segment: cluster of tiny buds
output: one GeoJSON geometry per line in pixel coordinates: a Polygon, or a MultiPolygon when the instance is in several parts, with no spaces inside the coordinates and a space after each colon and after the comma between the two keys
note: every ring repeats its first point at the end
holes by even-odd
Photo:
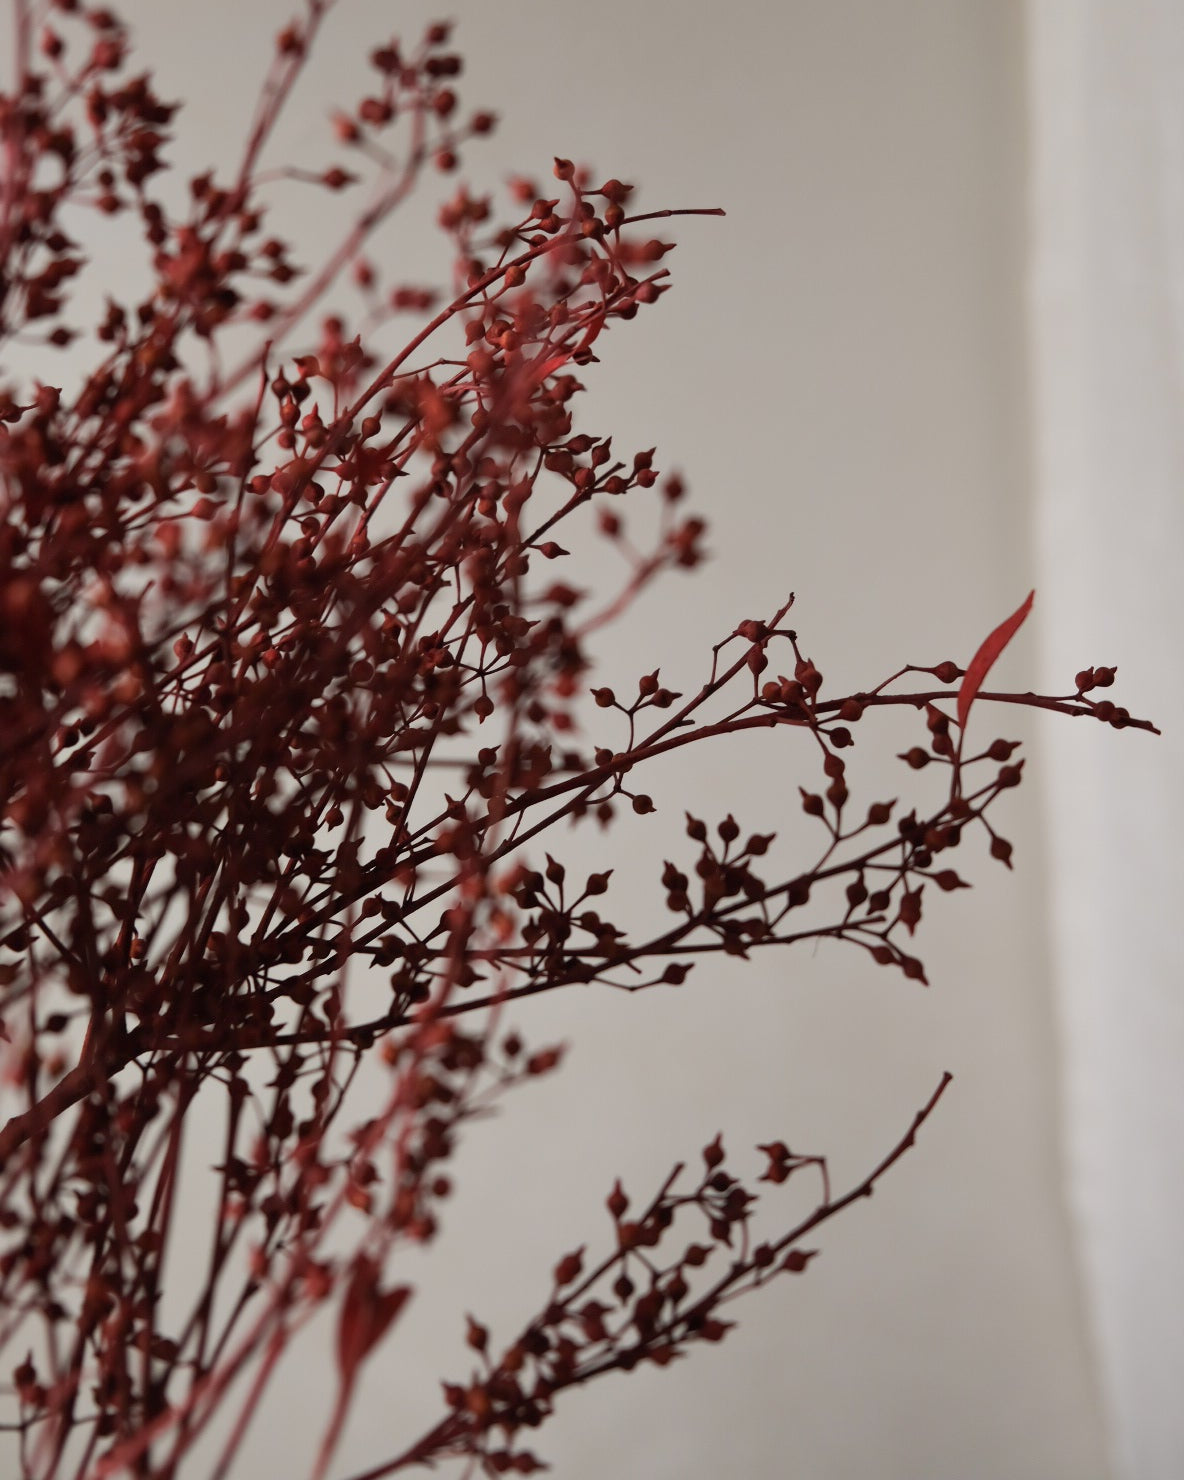
{"type": "Polygon", "coordinates": [[[676,1166],[653,1198],[630,1217],[631,1201],[618,1180],[605,1201],[614,1227],[613,1248],[591,1267],[585,1245],[563,1256],[555,1266],[547,1303],[497,1359],[491,1355],[489,1328],[469,1315],[465,1340],[482,1364],[466,1382],[443,1384],[448,1415],[415,1451],[421,1461],[454,1447],[479,1456],[488,1473],[532,1473],[540,1466],[534,1452],[521,1447],[519,1436],[549,1418],[558,1395],[609,1371],[631,1372],[643,1364],[665,1367],[699,1343],[718,1344],[735,1325],[722,1316],[725,1305],[785,1274],[803,1274],[819,1252],[802,1241],[850,1203],[870,1195],[878,1181],[911,1144],[950,1082],[946,1075],[908,1130],[872,1173],[840,1197],[833,1194],[826,1162],[822,1157],[792,1153],[782,1140],[758,1146],[766,1162],[759,1181],[779,1186],[798,1173],[813,1171],[820,1176],[822,1198],[808,1215],[759,1237],[754,1230],[760,1197],[729,1171],[721,1135],[702,1149],[703,1170],[695,1186],[680,1190],[684,1166],[676,1166]],[[689,1239],[681,1230],[687,1216],[699,1223],[689,1239]]]}
{"type": "MultiPolygon", "coordinates": [[[[1117,671],[1116,667],[1097,666],[1081,670],[1074,679],[1078,696],[1084,696],[1094,689],[1110,687],[1114,682],[1117,671]]],[[[1107,700],[1091,701],[1094,716],[1117,729],[1125,728],[1132,722],[1130,712],[1125,708],[1107,700]]]]}

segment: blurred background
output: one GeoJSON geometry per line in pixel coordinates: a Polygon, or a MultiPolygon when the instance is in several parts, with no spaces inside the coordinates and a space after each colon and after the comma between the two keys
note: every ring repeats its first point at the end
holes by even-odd
{"type": "MultiPolygon", "coordinates": [[[[514,1097],[462,1147],[444,1237],[401,1276],[426,1280],[391,1346],[372,1362],[334,1473],[345,1477],[399,1448],[438,1414],[440,1379],[468,1376],[462,1313],[472,1311],[503,1340],[537,1307],[559,1254],[610,1235],[602,1201],[617,1176],[640,1198],[722,1129],[739,1166],[758,1140],[827,1154],[837,1186],[857,1182],[900,1136],[945,1069],[956,1079],[917,1145],[876,1192],[824,1230],[807,1277],[783,1280],[747,1304],[727,1341],[667,1370],[607,1379],[565,1399],[536,1447],[564,1480],[744,1476],[759,1480],[1172,1480],[1184,1472],[1184,1305],[1175,1246],[1184,1216],[1181,970],[1168,925],[1180,902],[1180,583],[1184,269],[1184,11],[1143,0],[680,0],[507,0],[453,5],[464,105],[497,110],[498,132],[466,151],[461,175],[499,192],[511,174],[547,181],[555,153],[640,185],[641,208],[724,206],[727,216],[671,222],[673,292],[601,342],[578,429],[612,434],[618,455],[657,445],[656,466],[680,470],[710,524],[710,565],[665,580],[599,648],[608,684],[657,667],[673,688],[700,682],[715,642],[796,592],[794,626],[836,691],[872,686],[903,663],[961,662],[1034,585],[1037,607],[1005,659],[1006,687],[1068,692],[1081,666],[1119,664],[1119,702],[1161,724],[1163,739],[1009,712],[1001,731],[1024,742],[1029,774],[997,814],[1017,850],[1011,875],[982,852],[958,862],[976,888],[937,901],[918,938],[931,989],[828,948],[702,969],[678,992],[573,994],[517,1014],[531,1041],[569,1040],[565,1070],[514,1097]]],[[[162,96],[187,100],[170,158],[186,175],[235,157],[287,3],[123,1],[162,96]]],[[[779,733],[685,753],[656,779],[657,815],[631,821],[616,838],[572,836],[569,865],[615,866],[626,893],[661,904],[661,858],[682,856],[682,809],[716,820],[732,809],[746,830],[798,829],[797,784],[814,774],[805,747],[779,733]]],[[[367,90],[369,49],[446,16],[417,0],[341,0],[271,157],[277,163],[324,155],[330,110],[367,90]]],[[[330,1351],[313,1338],[294,1352],[253,1430],[238,1475],[301,1474],[331,1404],[330,1351]]],[[[392,278],[440,275],[435,209],[457,182],[435,176],[383,239],[392,278]]],[[[272,227],[314,262],[351,200],[278,186],[272,227]]],[[[906,793],[912,775],[891,758],[914,728],[861,725],[851,771],[864,800],[906,793]]]]}

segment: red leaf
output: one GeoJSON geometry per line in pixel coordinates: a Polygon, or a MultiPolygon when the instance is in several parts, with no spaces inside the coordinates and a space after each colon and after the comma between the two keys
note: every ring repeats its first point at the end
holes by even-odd
{"type": "Polygon", "coordinates": [[[982,643],[964,674],[957,697],[957,714],[959,725],[964,728],[968,712],[990,670],[1030,612],[1035,594],[1034,589],[1019,608],[993,631],[982,643]]]}
{"type": "Polygon", "coordinates": [[[384,1292],[378,1291],[379,1267],[373,1259],[364,1255],[357,1258],[342,1305],[337,1337],[337,1354],[339,1370],[343,1384],[347,1387],[361,1362],[384,1335],[399,1313],[412,1292],[409,1286],[398,1286],[384,1292]]]}

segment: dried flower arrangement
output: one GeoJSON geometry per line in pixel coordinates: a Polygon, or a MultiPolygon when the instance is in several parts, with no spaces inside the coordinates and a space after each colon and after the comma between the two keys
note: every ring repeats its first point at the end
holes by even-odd
{"type": "MultiPolygon", "coordinates": [[[[439,216],[454,261],[451,286],[383,285],[365,246],[428,170],[450,174],[495,116],[461,109],[449,26],[371,52],[372,90],[333,122],[343,161],[322,172],[280,171],[336,196],[368,181],[369,197],[328,259],[307,275],[263,225],[267,183],[259,161],[333,5],[315,0],[280,34],[250,132],[235,168],[194,179],[180,216],[153,193],[176,109],[129,69],[129,32],[111,10],[13,0],[13,89],[0,97],[0,340],[90,351],[75,393],[7,371],[0,385],[0,983],[8,1112],[0,1134],[0,1346],[11,1353],[6,1470],[25,1479],[180,1475],[199,1435],[227,1423],[216,1476],[228,1476],[268,1379],[315,1311],[337,1307],[336,1394],[311,1475],[327,1476],[362,1366],[396,1330],[412,1287],[393,1281],[400,1245],[432,1241],[463,1126],[507,1091],[560,1065],[558,1047],[531,1047],[502,1018],[520,1000],[571,985],[677,986],[699,962],[828,937],[924,983],[911,943],[925,900],[966,885],[949,856],[982,841],[1009,868],[1011,849],[987,815],[1023,773],[1014,740],[970,741],[970,718],[1024,705],[1152,731],[1106,697],[1115,670],[1092,666],[1062,696],[985,691],[989,671],[1030,610],[1031,596],[968,661],[905,666],[868,691],[823,697],[824,676],[787,620],[793,597],[718,642],[697,692],[674,693],[654,670],[618,689],[593,681],[588,639],[665,572],[699,565],[705,527],[650,450],[620,458],[609,438],[574,432],[572,405],[601,336],[665,292],[658,219],[721,211],[632,211],[633,187],[557,158],[553,196],[518,178],[504,214],[460,186],[439,216]],[[556,855],[566,828],[655,810],[640,780],[648,762],[706,739],[779,726],[809,732],[823,780],[799,795],[821,838],[813,866],[781,876],[772,834],[686,816],[687,857],[664,864],[653,932],[636,939],[612,922],[609,872],[575,880],[556,855]],[[185,1127],[198,1106],[226,1126],[205,1278],[184,1320],[160,1312],[185,1127]],[[926,733],[900,760],[944,773],[932,810],[852,806],[847,769],[859,725],[889,705],[918,711],[926,733]],[[108,301],[93,332],[72,319],[85,210],[138,222],[150,261],[139,302],[108,301]],[[562,579],[565,532],[586,512],[630,574],[601,600],[562,579]],[[378,356],[324,301],[352,273],[371,331],[403,314],[419,325],[398,354],[378,356]],[[364,1061],[387,1076],[382,1112],[359,1118],[351,1092],[364,1061]],[[647,549],[626,537],[625,504],[656,526],[647,549]]],[[[729,1167],[719,1138],[639,1203],[614,1186],[603,1253],[569,1252],[544,1279],[538,1308],[505,1346],[469,1318],[470,1375],[444,1385],[440,1414],[359,1480],[460,1456],[468,1474],[529,1473],[544,1466],[527,1442],[566,1389],[722,1339],[733,1298],[809,1265],[813,1231],[871,1188],[908,1148],[948,1083],[947,1075],[877,1167],[849,1191],[832,1191],[824,1160],[763,1144],[761,1183],[820,1174],[818,1206],[768,1239],[751,1233],[757,1192],[729,1167]]]]}

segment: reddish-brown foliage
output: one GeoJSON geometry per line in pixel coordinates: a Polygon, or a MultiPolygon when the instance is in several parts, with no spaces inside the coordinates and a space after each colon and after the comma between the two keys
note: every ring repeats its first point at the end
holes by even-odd
{"type": "MultiPolygon", "coordinates": [[[[240,161],[194,181],[180,216],[153,193],[176,108],[128,69],[129,37],[116,15],[63,0],[47,7],[14,0],[15,86],[0,101],[0,335],[6,345],[77,346],[78,387],[27,382],[13,363],[0,387],[0,982],[7,1116],[0,1134],[0,1345],[8,1355],[5,1472],[26,1477],[177,1476],[197,1439],[222,1415],[226,1475],[269,1376],[313,1312],[337,1307],[337,1399],[313,1473],[325,1476],[360,1367],[395,1330],[411,1290],[395,1278],[400,1246],[432,1240],[462,1127],[506,1091],[559,1065],[558,1049],[529,1047],[499,1020],[516,1001],[573,984],[675,986],[703,961],[829,936],[923,983],[923,964],[906,948],[931,894],[964,886],[945,854],[980,841],[1010,861],[986,814],[1021,775],[1012,740],[966,744],[971,706],[1027,705],[1151,730],[1091,690],[1111,684],[1115,670],[1091,667],[1060,697],[982,692],[983,680],[1030,604],[992,634],[970,665],[906,666],[865,692],[823,697],[823,673],[786,620],[794,598],[722,639],[694,693],[674,693],[654,670],[621,692],[593,678],[587,639],[663,572],[700,563],[704,526],[650,450],[620,457],[607,437],[573,432],[572,403],[602,334],[663,295],[669,246],[630,204],[633,187],[556,159],[552,193],[519,178],[504,213],[460,185],[439,216],[456,264],[451,285],[382,284],[364,246],[426,170],[451,171],[494,116],[464,109],[447,25],[371,52],[372,90],[333,123],[343,162],[300,181],[336,195],[370,180],[371,194],[335,251],[309,274],[265,231],[261,155],[331,6],[315,0],[282,33],[240,161]],[[808,871],[778,869],[774,835],[686,816],[687,856],[665,863],[655,903],[666,915],[638,938],[613,923],[609,873],[574,880],[556,855],[567,823],[652,812],[646,764],[703,739],[780,726],[807,732],[823,779],[800,796],[822,839],[808,871]],[[205,1279],[183,1319],[160,1313],[184,1125],[199,1105],[226,1125],[205,1279]],[[858,727],[888,705],[924,714],[925,738],[900,759],[945,770],[931,810],[853,806],[847,759],[858,727]],[[86,273],[85,210],[136,221],[147,253],[140,293],[85,323],[73,292],[86,273]],[[562,576],[584,510],[629,564],[624,588],[599,599],[562,576]],[[395,313],[419,316],[403,349],[385,358],[339,312],[308,322],[351,273],[369,335],[395,313]],[[389,1078],[381,1113],[361,1117],[349,1092],[364,1060],[389,1078]],[[644,549],[626,539],[623,507],[640,504],[656,530],[644,549]],[[349,964],[369,965],[381,991],[346,991],[349,964]]],[[[946,1080],[865,1181],[836,1195],[821,1160],[761,1146],[771,1185],[810,1167],[823,1178],[817,1210],[766,1240],[751,1234],[756,1193],[727,1167],[719,1140],[638,1206],[616,1185],[608,1240],[560,1258],[518,1336],[501,1348],[470,1318],[470,1375],[445,1386],[440,1414],[399,1454],[379,1457],[366,1480],[453,1455],[491,1475],[540,1466],[525,1441],[567,1388],[723,1338],[725,1302],[811,1260],[803,1241],[896,1162],[946,1080]]]]}

